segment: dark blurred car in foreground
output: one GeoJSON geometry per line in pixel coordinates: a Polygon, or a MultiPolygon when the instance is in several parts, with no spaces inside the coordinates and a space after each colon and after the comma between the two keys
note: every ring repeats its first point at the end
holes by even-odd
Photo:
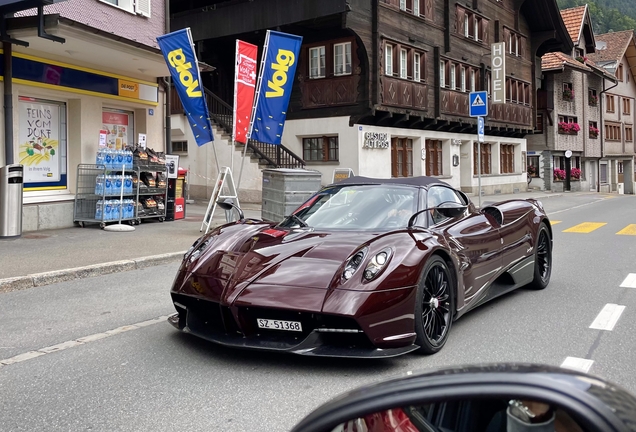
{"type": "MultiPolygon", "coordinates": [[[[532,199],[503,201],[477,209],[464,193],[435,178],[427,177],[384,179],[353,177],[320,190],[280,223],[245,219],[239,208],[239,221],[218,227],[198,240],[186,254],[170,291],[177,313],[168,319],[178,329],[220,344],[237,347],[278,351],[312,356],[391,357],[417,350],[429,354],[439,351],[446,343],[452,323],[473,308],[517,288],[543,289],[549,284],[552,267],[552,233],[550,223],[540,202],[532,199]]],[[[219,201],[222,208],[231,209],[233,204],[219,201]]]]}
{"type": "Polygon", "coordinates": [[[636,431],[636,397],[617,385],[591,375],[550,366],[514,364],[495,365],[457,367],[442,369],[417,375],[410,375],[357,389],[338,397],[315,410],[293,428],[292,432],[567,432],[611,432],[636,431]]]}

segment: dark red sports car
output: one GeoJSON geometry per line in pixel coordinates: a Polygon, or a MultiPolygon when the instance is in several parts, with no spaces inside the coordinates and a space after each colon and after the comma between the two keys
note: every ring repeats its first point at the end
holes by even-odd
{"type": "MultiPolygon", "coordinates": [[[[465,194],[434,178],[426,177],[387,179],[353,177],[339,183],[324,187],[280,223],[245,219],[239,209],[239,221],[219,227],[199,239],[186,254],[170,293],[177,312],[168,319],[178,329],[224,345],[316,356],[391,357],[417,350],[434,354],[445,345],[453,321],[484,302],[520,287],[545,288],[550,280],[552,261],[552,233],[550,223],[540,202],[532,199],[506,201],[476,209],[465,194]]],[[[219,203],[228,209],[230,203],[219,203]]]]}

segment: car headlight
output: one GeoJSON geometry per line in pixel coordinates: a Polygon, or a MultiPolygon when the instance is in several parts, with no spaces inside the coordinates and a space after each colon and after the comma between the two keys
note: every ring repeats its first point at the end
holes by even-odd
{"type": "Polygon", "coordinates": [[[359,267],[362,263],[369,249],[365,247],[361,250],[357,252],[351,257],[347,261],[342,275],[343,279],[348,280],[353,276],[359,267]]]}
{"type": "Polygon", "coordinates": [[[385,248],[370,259],[363,273],[363,277],[366,281],[370,281],[374,279],[381,271],[386,265],[390,259],[393,253],[391,248],[385,248]]]}

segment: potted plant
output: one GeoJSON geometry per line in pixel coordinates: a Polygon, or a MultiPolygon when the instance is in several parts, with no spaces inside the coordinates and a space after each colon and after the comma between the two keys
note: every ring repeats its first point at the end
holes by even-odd
{"type": "Polygon", "coordinates": [[[593,126],[590,126],[589,129],[589,137],[592,138],[597,138],[599,134],[599,129],[593,126]]]}
{"type": "Polygon", "coordinates": [[[567,88],[566,87],[563,91],[563,99],[567,101],[573,101],[574,99],[575,98],[573,89],[567,88]]]}
{"type": "Polygon", "coordinates": [[[558,132],[562,134],[567,134],[576,135],[580,131],[580,127],[577,123],[559,122],[558,125],[558,132]]]}

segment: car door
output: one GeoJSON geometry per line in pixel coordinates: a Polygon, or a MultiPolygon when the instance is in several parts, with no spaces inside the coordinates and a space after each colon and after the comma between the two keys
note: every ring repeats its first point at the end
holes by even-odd
{"type": "Polygon", "coordinates": [[[534,249],[534,240],[532,234],[532,220],[534,208],[530,203],[519,201],[511,201],[495,206],[500,210],[503,217],[503,222],[500,230],[502,238],[502,252],[503,266],[507,268],[517,263],[527,256],[531,255],[534,249]]]}
{"type": "MultiPolygon", "coordinates": [[[[499,232],[498,225],[490,215],[475,211],[458,220],[440,220],[431,215],[433,229],[438,228],[443,232],[452,250],[456,253],[460,260],[458,284],[457,308],[460,310],[481,298],[485,288],[498,274],[501,269],[501,237],[499,232]]],[[[466,204],[463,198],[452,189],[441,186],[432,186],[428,192],[427,207],[430,208],[445,202],[452,200],[459,203],[466,204]]]]}

